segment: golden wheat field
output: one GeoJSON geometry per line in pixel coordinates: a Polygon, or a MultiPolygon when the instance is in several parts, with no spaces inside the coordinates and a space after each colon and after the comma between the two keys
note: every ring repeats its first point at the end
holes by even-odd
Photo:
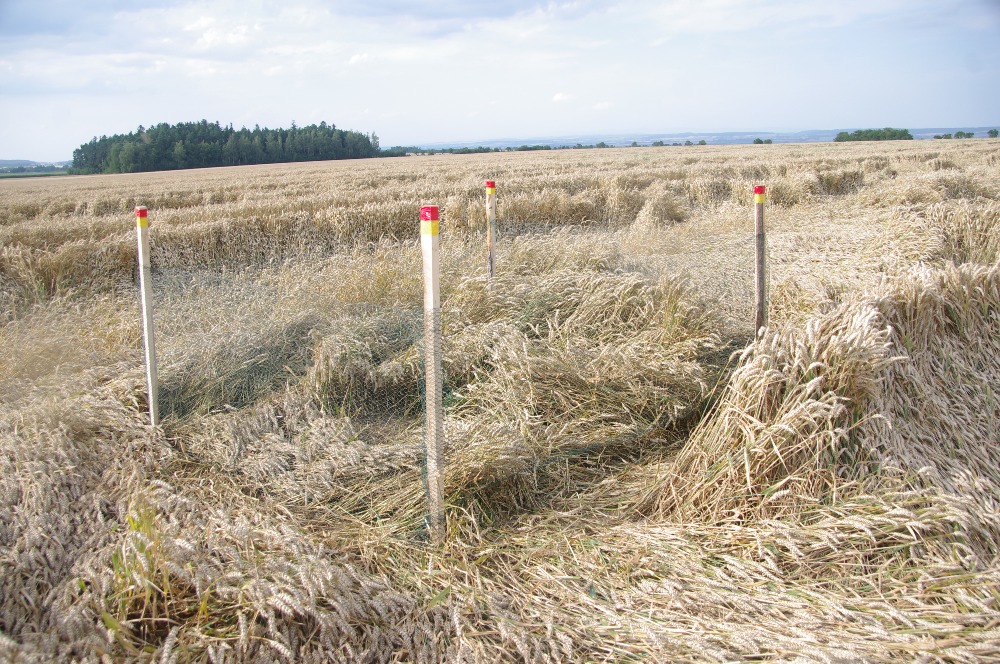
{"type": "Polygon", "coordinates": [[[7,661],[597,662],[660,661],[996,661],[1000,648],[1000,141],[958,141],[611,149],[400,158],[125,175],[0,181],[0,656],[7,661]],[[423,448],[419,206],[440,205],[448,535],[441,544],[427,537],[423,448]],[[162,426],[149,428],[136,280],[135,205],[149,207],[162,426]],[[771,326],[753,335],[754,184],[766,184],[771,326]],[[486,288],[484,179],[497,181],[499,234],[496,286],[486,288]]]}

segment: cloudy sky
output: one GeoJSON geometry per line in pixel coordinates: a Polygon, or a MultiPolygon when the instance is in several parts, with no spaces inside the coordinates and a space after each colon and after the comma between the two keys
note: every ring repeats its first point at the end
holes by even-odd
{"type": "Polygon", "coordinates": [[[463,0],[0,0],[0,159],[69,160],[74,148],[96,135],[126,133],[141,125],[200,120],[275,127],[326,122],[379,135],[382,145],[610,133],[824,129],[866,127],[984,126],[1000,122],[1000,0],[604,0],[479,2],[463,0]]]}

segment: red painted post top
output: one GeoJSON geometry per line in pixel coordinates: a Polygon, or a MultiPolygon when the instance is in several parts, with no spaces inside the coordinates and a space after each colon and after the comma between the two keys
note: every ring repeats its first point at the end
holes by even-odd
{"type": "Polygon", "coordinates": [[[439,215],[438,206],[423,206],[420,211],[420,221],[435,221],[439,220],[439,215]]]}
{"type": "Polygon", "coordinates": [[[485,184],[486,188],[495,188],[495,181],[486,181],[485,184]]]}
{"type": "Polygon", "coordinates": [[[755,185],[753,193],[756,194],[764,194],[765,192],[765,186],[763,185],[755,185]]]}
{"type": "Polygon", "coordinates": [[[147,207],[140,206],[135,208],[135,213],[137,217],[143,218],[147,217],[147,207]]]}

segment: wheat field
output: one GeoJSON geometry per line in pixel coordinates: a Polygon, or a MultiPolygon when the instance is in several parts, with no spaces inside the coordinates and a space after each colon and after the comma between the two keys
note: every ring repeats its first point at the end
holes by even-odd
{"type": "Polygon", "coordinates": [[[1000,652],[1000,141],[977,139],[850,144],[673,147],[435,156],[139,174],[0,181],[0,657],[10,661],[580,662],[585,661],[991,661],[1000,652]],[[440,205],[448,535],[440,544],[427,540],[423,459],[422,328],[418,209],[440,205]],[[139,318],[133,207],[149,207],[162,426],[149,428],[139,318]],[[770,326],[753,335],[753,188],[767,184],[770,326]],[[485,179],[498,182],[497,282],[485,283],[485,179]]]}

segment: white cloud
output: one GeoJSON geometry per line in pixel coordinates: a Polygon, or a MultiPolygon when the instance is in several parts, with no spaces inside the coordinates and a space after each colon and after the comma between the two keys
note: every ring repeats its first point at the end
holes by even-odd
{"type": "Polygon", "coordinates": [[[808,2],[800,0],[629,0],[615,5],[614,12],[629,13],[652,22],[664,33],[675,34],[761,31],[763,36],[774,30],[787,27],[831,29],[902,12],[908,14],[934,10],[942,5],[926,0],[838,0],[834,2],[808,2]]]}
{"type": "Polygon", "coordinates": [[[183,29],[190,32],[201,32],[211,27],[216,22],[211,16],[200,16],[193,22],[187,25],[185,25],[183,29]]]}
{"type": "MultiPolygon", "coordinates": [[[[976,26],[1000,14],[985,10],[987,0],[962,6],[931,0],[841,0],[825,3],[784,0],[517,0],[487,9],[457,0],[337,0],[129,0],[93,0],[94,4],[49,0],[0,0],[0,12],[20,20],[0,26],[0,118],[16,127],[31,127],[39,107],[75,108],[54,131],[13,133],[0,143],[10,158],[32,158],[33,146],[48,139],[57,153],[36,153],[41,159],[65,158],[83,139],[157,122],[198,120],[285,126],[294,118],[308,122],[301,109],[316,108],[315,116],[344,128],[378,132],[384,145],[455,140],[614,132],[752,128],[797,123],[791,128],[834,127],[863,113],[900,126],[919,109],[938,108],[918,101],[916,93],[929,70],[964,71],[966,54],[975,51],[986,73],[1000,60],[997,43],[976,26]],[[830,86],[852,68],[860,71],[872,62],[891,70],[905,93],[892,95],[873,86],[830,86]],[[738,102],[754,90],[746,71],[767,72],[769,93],[750,109],[738,102]],[[130,102],[138,93],[158,101],[139,106],[130,102]],[[911,44],[938,43],[934,53],[911,44]],[[142,41],[131,39],[142,25],[142,41]]],[[[995,85],[956,90],[965,77],[939,77],[941,107],[962,108],[956,98],[974,99],[979,117],[1000,106],[995,85]]]]}
{"type": "Polygon", "coordinates": [[[216,48],[238,46],[248,43],[250,35],[250,28],[245,25],[240,25],[227,30],[222,30],[210,29],[203,31],[195,45],[198,50],[208,50],[216,48]]]}
{"type": "Polygon", "coordinates": [[[212,64],[204,61],[191,60],[187,62],[187,71],[190,76],[204,78],[212,78],[220,73],[220,69],[212,64]]]}

